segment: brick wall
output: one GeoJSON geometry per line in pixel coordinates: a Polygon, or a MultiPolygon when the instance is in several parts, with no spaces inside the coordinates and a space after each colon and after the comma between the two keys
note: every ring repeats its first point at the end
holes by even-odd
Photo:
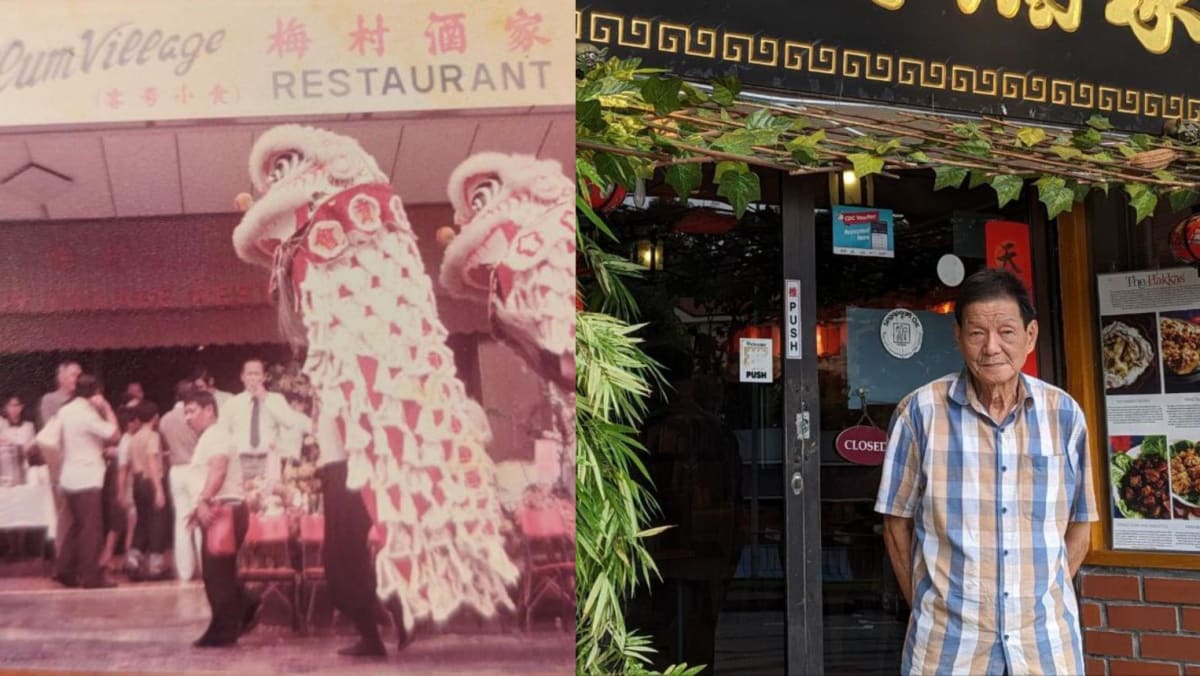
{"type": "Polygon", "coordinates": [[[1085,567],[1081,573],[1081,607],[1087,674],[1099,676],[1200,676],[1200,571],[1164,571],[1144,569],[1085,567]]]}

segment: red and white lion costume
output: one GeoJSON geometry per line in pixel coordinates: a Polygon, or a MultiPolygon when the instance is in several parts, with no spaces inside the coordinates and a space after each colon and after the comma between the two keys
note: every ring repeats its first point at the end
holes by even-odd
{"type": "Polygon", "coordinates": [[[504,550],[492,462],[485,450],[491,434],[483,409],[465,393],[436,308],[433,286],[424,266],[402,204],[376,163],[355,140],[315,128],[290,125],[269,129],[253,146],[249,170],[258,197],[233,233],[234,248],[243,260],[272,268],[272,284],[278,293],[285,332],[308,346],[304,372],[315,386],[317,439],[321,449],[343,447],[348,455],[348,489],[362,489],[370,513],[384,532],[384,545],[375,560],[379,598],[399,597],[408,631],[416,620],[443,621],[460,608],[469,607],[486,617],[513,606],[508,588],[516,583],[519,572],[504,550]]]}

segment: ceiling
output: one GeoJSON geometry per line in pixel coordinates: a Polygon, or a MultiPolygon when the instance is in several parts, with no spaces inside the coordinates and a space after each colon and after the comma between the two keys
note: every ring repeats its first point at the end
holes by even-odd
{"type": "Polygon", "coordinates": [[[218,122],[154,123],[98,128],[94,127],[0,130],[0,221],[87,219],[223,213],[234,211],[233,200],[239,192],[251,192],[246,163],[253,143],[262,132],[278,124],[300,122],[356,138],[379,163],[406,204],[446,203],[446,182],[451,171],[466,157],[480,151],[523,152],[558,160],[567,172],[573,172],[575,125],[573,109],[541,109],[452,112],[415,115],[354,115],[218,122]]]}

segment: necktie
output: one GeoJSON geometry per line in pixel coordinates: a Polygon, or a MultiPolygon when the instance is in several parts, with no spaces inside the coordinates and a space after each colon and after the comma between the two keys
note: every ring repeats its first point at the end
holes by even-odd
{"type": "Polygon", "coordinates": [[[256,397],[252,397],[252,409],[250,425],[250,444],[252,448],[257,448],[260,440],[259,420],[260,412],[260,400],[256,397]]]}

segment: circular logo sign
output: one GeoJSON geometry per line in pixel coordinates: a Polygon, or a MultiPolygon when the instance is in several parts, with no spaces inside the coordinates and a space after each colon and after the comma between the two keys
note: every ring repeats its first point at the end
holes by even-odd
{"type": "Polygon", "coordinates": [[[848,461],[856,464],[874,466],[880,465],[884,462],[887,444],[887,436],[884,430],[872,426],[861,425],[848,428],[841,432],[836,439],[835,446],[839,455],[848,461]]]}
{"type": "Polygon", "coordinates": [[[922,347],[923,328],[919,318],[911,311],[904,309],[897,309],[888,313],[884,318],[881,324],[881,340],[888,353],[899,359],[908,359],[918,352],[922,347]]]}
{"type": "Polygon", "coordinates": [[[938,276],[944,285],[951,287],[956,287],[960,285],[964,279],[965,273],[965,269],[963,261],[957,256],[953,254],[945,254],[939,260],[936,268],[938,276]]]}

